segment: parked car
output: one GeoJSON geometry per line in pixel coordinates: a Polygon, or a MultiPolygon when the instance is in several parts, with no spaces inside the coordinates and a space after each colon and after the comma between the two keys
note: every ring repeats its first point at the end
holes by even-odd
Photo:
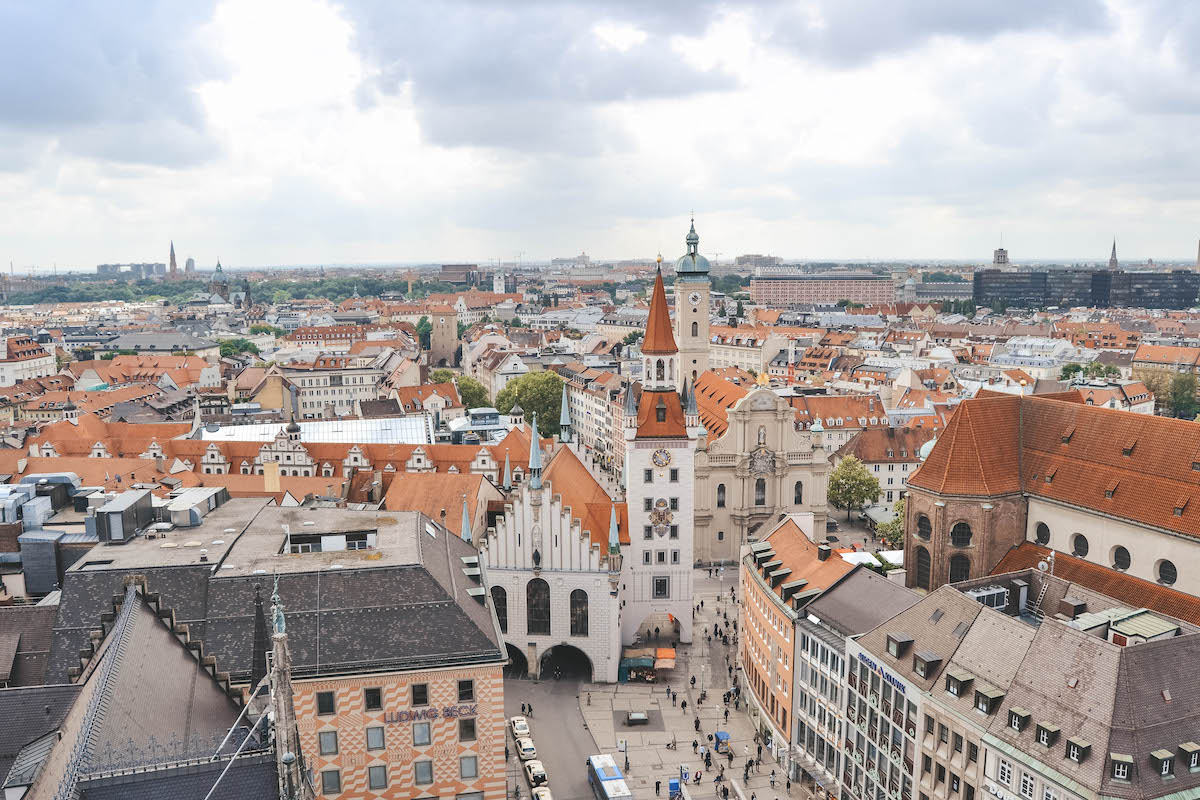
{"type": "Polygon", "coordinates": [[[527,737],[531,734],[527,719],[523,716],[515,716],[510,719],[510,724],[514,738],[527,737]]]}
{"type": "Polygon", "coordinates": [[[537,758],[536,748],[531,738],[525,737],[521,737],[516,739],[516,748],[520,759],[526,761],[537,758]]]}
{"type": "Polygon", "coordinates": [[[543,765],[541,761],[535,760],[525,761],[525,771],[532,788],[548,784],[548,778],[543,765]]]}
{"type": "Polygon", "coordinates": [[[550,790],[546,786],[542,786],[533,789],[531,793],[532,800],[553,800],[550,790]]]}

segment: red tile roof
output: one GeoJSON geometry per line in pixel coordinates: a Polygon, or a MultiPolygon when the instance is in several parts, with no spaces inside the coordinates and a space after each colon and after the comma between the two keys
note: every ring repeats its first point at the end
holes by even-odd
{"type": "MultiPolygon", "coordinates": [[[[1134,608],[1147,608],[1200,626],[1200,598],[1060,552],[1054,552],[1054,573],[1056,577],[1078,584],[1113,598],[1134,608]]],[[[991,572],[995,575],[1034,568],[1051,553],[1050,549],[1041,547],[1031,542],[1026,542],[1016,547],[1012,548],[991,572]]]]}
{"type": "Polygon", "coordinates": [[[686,420],[679,395],[673,391],[652,391],[643,389],[639,403],[637,431],[637,438],[687,438],[686,420]],[[659,406],[665,409],[664,420],[659,422],[657,412],[659,406]]]}
{"type": "Polygon", "coordinates": [[[1200,471],[1192,467],[1200,463],[1200,424],[1091,406],[1078,402],[1078,393],[1072,392],[1073,403],[1048,396],[983,396],[961,403],[924,463],[909,479],[909,486],[949,495],[990,496],[1019,492],[1190,536],[1200,535],[1200,471]]]}
{"type": "Polygon", "coordinates": [[[648,354],[674,354],[678,352],[672,329],[661,271],[656,274],[655,283],[652,294],[650,309],[646,332],[641,348],[642,352],[648,354]]]}

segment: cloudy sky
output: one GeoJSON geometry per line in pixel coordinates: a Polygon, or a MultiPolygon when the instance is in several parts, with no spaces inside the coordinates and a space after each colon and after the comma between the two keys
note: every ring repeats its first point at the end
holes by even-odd
{"type": "Polygon", "coordinates": [[[988,258],[1002,235],[1014,258],[1105,258],[1114,235],[1125,258],[1194,258],[1200,230],[1200,3],[1183,0],[826,0],[722,3],[687,0],[393,2],[389,0],[254,0],[112,3],[43,0],[0,4],[0,259],[26,265],[87,267],[106,261],[164,260],[170,238],[180,256],[235,265],[545,258],[586,250],[597,257],[677,256],[693,208],[704,253],[769,252],[797,258],[988,258]]]}

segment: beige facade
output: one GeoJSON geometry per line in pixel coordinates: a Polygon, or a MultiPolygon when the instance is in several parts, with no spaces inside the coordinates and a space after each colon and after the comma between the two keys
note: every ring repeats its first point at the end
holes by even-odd
{"type": "Polygon", "coordinates": [[[895,290],[891,279],[886,276],[864,275],[798,275],[755,277],[751,279],[750,290],[751,298],[756,304],[775,307],[799,304],[835,304],[842,299],[870,306],[895,302],[895,290]]]}
{"type": "Polygon", "coordinates": [[[696,559],[702,563],[731,562],[738,558],[740,545],[765,525],[778,519],[781,513],[813,513],[815,529],[823,532],[826,520],[826,495],[829,466],[821,432],[797,431],[795,409],[768,389],[759,388],[737,401],[728,411],[728,428],[717,439],[710,436],[696,456],[696,559]]]}

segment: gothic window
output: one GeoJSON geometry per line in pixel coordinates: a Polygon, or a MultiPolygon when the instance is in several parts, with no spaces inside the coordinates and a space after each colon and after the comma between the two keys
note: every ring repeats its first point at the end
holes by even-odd
{"type": "Polygon", "coordinates": [[[505,588],[494,584],[491,589],[491,593],[493,604],[502,633],[507,634],[508,630],[507,609],[507,600],[505,588]]]}
{"type": "Polygon", "coordinates": [[[972,531],[970,525],[965,522],[959,522],[952,527],[951,536],[951,544],[956,547],[966,547],[970,546],[972,538],[972,531]]]}
{"type": "Polygon", "coordinates": [[[803,483],[800,481],[796,481],[794,488],[794,505],[803,505],[803,483]]]}
{"type": "Polygon", "coordinates": [[[766,483],[764,478],[758,478],[755,482],[755,506],[762,506],[766,504],[766,483]]]}
{"type": "Polygon", "coordinates": [[[915,583],[917,588],[929,590],[930,586],[931,562],[931,558],[928,550],[922,546],[918,546],[915,551],[916,561],[916,570],[915,583]]]}
{"type": "Polygon", "coordinates": [[[923,514],[918,516],[917,523],[917,535],[921,538],[927,540],[931,538],[932,529],[930,519],[925,515],[923,514]]]}
{"type": "Polygon", "coordinates": [[[656,379],[659,381],[665,381],[666,377],[665,363],[663,359],[658,359],[656,363],[656,379]]]}
{"type": "Polygon", "coordinates": [[[726,505],[726,487],[724,483],[718,484],[716,494],[716,506],[723,509],[726,505]]]}
{"type": "Polygon", "coordinates": [[[969,579],[970,575],[970,561],[968,557],[964,555],[956,555],[950,558],[949,569],[949,582],[954,583],[969,579]]]}
{"type": "Polygon", "coordinates": [[[583,589],[575,589],[570,596],[570,635],[575,636],[588,636],[588,595],[583,589]]]}
{"type": "Polygon", "coordinates": [[[527,583],[527,635],[550,635],[550,592],[548,583],[542,578],[534,578],[527,583]]]}

